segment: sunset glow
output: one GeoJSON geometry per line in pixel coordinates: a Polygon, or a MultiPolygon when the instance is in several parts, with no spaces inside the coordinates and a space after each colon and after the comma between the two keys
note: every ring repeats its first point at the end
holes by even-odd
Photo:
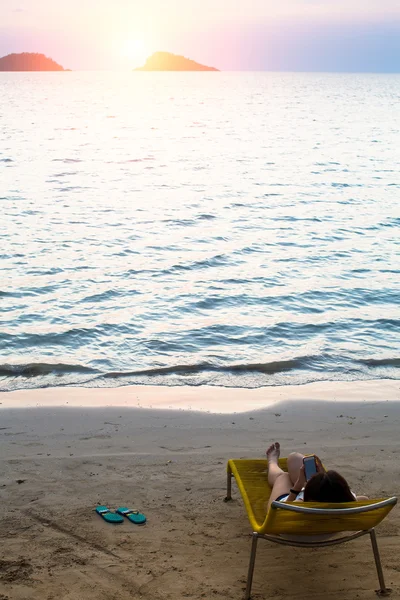
{"type": "Polygon", "coordinates": [[[151,52],[148,46],[144,40],[140,38],[131,38],[129,39],[125,39],[120,45],[120,54],[122,58],[126,59],[131,62],[132,69],[143,64],[148,56],[151,52]]]}
{"type": "Polygon", "coordinates": [[[6,0],[0,0],[0,56],[15,52],[41,52],[53,58],[65,67],[74,70],[130,70],[144,64],[148,56],[157,51],[171,52],[223,70],[354,71],[399,71],[398,57],[400,49],[400,5],[398,0],[371,0],[366,3],[359,0],[288,0],[277,4],[271,0],[254,0],[249,4],[239,0],[204,0],[200,3],[190,0],[176,0],[171,3],[159,0],[113,0],[87,1],[71,0],[67,3],[55,3],[48,0],[19,0],[11,3],[6,0]]]}

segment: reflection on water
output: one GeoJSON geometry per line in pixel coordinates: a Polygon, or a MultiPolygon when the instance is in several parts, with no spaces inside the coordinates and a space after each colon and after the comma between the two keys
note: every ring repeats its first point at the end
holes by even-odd
{"type": "Polygon", "coordinates": [[[0,199],[2,215],[0,226],[0,385],[2,389],[83,383],[94,387],[134,383],[244,386],[251,387],[320,380],[399,377],[399,232],[400,154],[398,149],[400,76],[295,74],[1,73],[2,109],[0,116],[0,199]]]}

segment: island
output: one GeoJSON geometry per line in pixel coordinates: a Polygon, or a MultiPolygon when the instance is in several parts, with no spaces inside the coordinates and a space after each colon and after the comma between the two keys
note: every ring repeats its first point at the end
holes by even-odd
{"type": "Polygon", "coordinates": [[[134,70],[137,71],[215,71],[213,72],[220,71],[213,67],[205,66],[183,56],[177,55],[167,52],[156,52],[147,59],[145,65],[134,70]]]}
{"type": "Polygon", "coordinates": [[[0,58],[0,71],[66,71],[63,67],[50,58],[46,57],[44,54],[23,52],[25,53],[14,53],[0,58]]]}

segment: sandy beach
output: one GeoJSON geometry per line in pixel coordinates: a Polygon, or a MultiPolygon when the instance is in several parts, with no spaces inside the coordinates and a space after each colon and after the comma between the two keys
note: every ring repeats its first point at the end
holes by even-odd
{"type": "MultiPolygon", "coordinates": [[[[400,382],[380,380],[367,382],[327,383],[263,389],[129,387],[113,389],[55,388],[0,394],[0,495],[1,503],[0,600],[125,600],[133,598],[164,600],[212,598],[218,600],[243,598],[252,534],[240,496],[234,485],[234,502],[224,503],[227,459],[233,457],[262,457],[270,440],[280,440],[284,455],[294,450],[318,453],[326,465],[343,473],[355,491],[373,497],[399,495],[399,472],[400,382]],[[100,503],[112,508],[123,505],[143,511],[148,523],[141,528],[126,521],[117,527],[105,523],[93,510],[100,503]]],[[[253,586],[253,599],[374,599],[377,580],[368,539],[363,538],[348,545],[322,550],[301,550],[260,543],[253,586]]],[[[400,512],[396,507],[377,531],[387,585],[393,589],[392,598],[400,598],[399,536],[400,512]]]]}

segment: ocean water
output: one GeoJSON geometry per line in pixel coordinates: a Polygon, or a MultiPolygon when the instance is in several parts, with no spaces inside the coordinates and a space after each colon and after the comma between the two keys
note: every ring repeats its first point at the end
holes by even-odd
{"type": "Polygon", "coordinates": [[[400,76],[267,73],[1,73],[0,78],[0,390],[66,385],[115,386],[140,383],[166,385],[204,385],[255,387],[332,380],[399,378],[400,270],[400,76]]]}

